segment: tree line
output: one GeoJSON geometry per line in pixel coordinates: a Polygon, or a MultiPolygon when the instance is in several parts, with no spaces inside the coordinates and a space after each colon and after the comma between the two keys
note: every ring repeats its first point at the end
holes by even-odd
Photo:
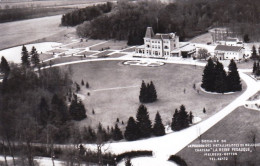
{"type": "Polygon", "coordinates": [[[180,40],[183,40],[191,38],[207,31],[211,27],[218,27],[223,26],[231,28],[235,36],[237,35],[241,36],[246,35],[253,41],[258,40],[260,32],[259,28],[260,18],[258,13],[260,4],[259,0],[253,0],[249,2],[246,0],[231,0],[228,4],[221,0],[212,1],[210,0],[193,0],[183,1],[179,0],[174,3],[164,4],[152,1],[130,2],[124,1],[118,2],[117,6],[113,9],[110,15],[102,15],[90,21],[85,22],[77,27],[77,34],[82,37],[86,37],[94,39],[105,39],[128,40],[128,44],[131,45],[143,44],[143,38],[145,33],[146,27],[151,26],[156,33],[163,33],[176,32],[180,36],[180,40]]]}
{"type": "Polygon", "coordinates": [[[234,60],[232,59],[228,67],[228,74],[224,69],[223,64],[218,61],[215,62],[210,58],[207,63],[207,64],[204,69],[202,78],[202,82],[201,87],[207,91],[212,92],[222,93],[231,92],[241,91],[242,90],[242,86],[236,64],[234,60]]]}
{"type": "Polygon", "coordinates": [[[108,2],[105,4],[91,6],[81,9],[75,10],[71,12],[67,13],[62,16],[61,23],[62,26],[74,26],[82,23],[85,21],[90,21],[95,18],[102,15],[102,14],[110,12],[112,10],[112,6],[113,6],[111,2],[108,2]]]}

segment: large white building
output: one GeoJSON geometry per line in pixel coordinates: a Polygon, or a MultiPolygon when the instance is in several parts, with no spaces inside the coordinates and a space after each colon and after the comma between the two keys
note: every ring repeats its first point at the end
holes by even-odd
{"type": "Polygon", "coordinates": [[[144,39],[144,45],[142,45],[138,47],[136,47],[135,54],[139,56],[148,57],[166,58],[172,56],[171,54],[173,50],[177,49],[180,47],[179,38],[175,33],[162,34],[158,33],[154,34],[152,27],[147,27],[146,33],[144,39]]]}
{"type": "Polygon", "coordinates": [[[243,47],[236,46],[224,45],[217,45],[215,49],[215,57],[216,57],[220,60],[229,60],[233,59],[235,60],[239,60],[243,59],[244,53],[244,51],[243,47]]]}

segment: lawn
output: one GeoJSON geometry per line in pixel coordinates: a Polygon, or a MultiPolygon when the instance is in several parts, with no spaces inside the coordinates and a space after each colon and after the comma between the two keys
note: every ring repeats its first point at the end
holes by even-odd
{"type": "Polygon", "coordinates": [[[67,47],[72,48],[83,48],[91,46],[105,41],[101,40],[90,40],[90,39],[86,41],[86,39],[85,39],[81,42],[80,42],[68,45],[67,47]]]}
{"type": "Polygon", "coordinates": [[[115,50],[120,50],[124,49],[128,47],[127,45],[127,41],[115,41],[111,40],[107,42],[106,43],[95,46],[90,48],[92,50],[100,51],[108,49],[115,50]]]}
{"type": "Polygon", "coordinates": [[[194,115],[204,119],[212,115],[229,103],[243,92],[227,95],[221,95],[207,94],[193,89],[193,84],[201,82],[201,76],[203,68],[186,65],[168,64],[158,67],[147,67],[123,65],[121,61],[103,61],[99,62],[91,62],[71,65],[73,72],[73,80],[79,83],[83,80],[89,82],[90,89],[86,89],[83,85],[81,88],[80,94],[86,95],[83,101],[88,111],[87,110],[88,119],[82,121],[81,125],[89,125],[96,126],[98,122],[102,122],[104,126],[112,126],[116,120],[118,118],[126,123],[130,115],[131,116],[135,116],[137,108],[140,104],[138,98],[142,79],[146,82],[153,81],[157,91],[158,97],[158,101],[150,104],[146,104],[150,113],[150,119],[153,121],[157,111],[159,111],[165,124],[170,122],[175,109],[179,107],[183,103],[186,107],[187,111],[192,111],[194,115]],[[205,106],[207,112],[205,115],[202,111],[205,106]],[[95,111],[95,115],[91,114],[93,108],[95,111]],[[89,91],[90,96],[86,96],[89,91]]]}
{"type": "MultiPolygon", "coordinates": [[[[259,119],[260,113],[259,111],[251,110],[247,109],[243,107],[239,107],[239,108],[235,110],[229,115],[222,120],[202,135],[201,139],[206,140],[225,140],[231,144],[239,144],[252,143],[252,131],[256,136],[256,143],[260,143],[260,123],[259,119]]],[[[236,165],[234,162],[234,158],[230,157],[228,161],[210,161],[207,157],[203,156],[203,153],[194,152],[194,149],[187,147],[180,151],[177,155],[184,159],[188,165],[192,165],[209,166],[215,166],[218,162],[219,166],[232,166],[236,165]]],[[[260,156],[259,152],[260,150],[260,146],[255,150],[257,151],[238,153],[237,160],[237,166],[248,166],[251,161],[251,165],[259,165],[260,161],[260,156]]],[[[194,144],[198,144],[200,139],[197,139],[191,143],[194,144]]]]}

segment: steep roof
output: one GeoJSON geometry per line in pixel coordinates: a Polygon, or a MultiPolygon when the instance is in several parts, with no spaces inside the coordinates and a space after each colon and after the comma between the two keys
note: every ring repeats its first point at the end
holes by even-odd
{"type": "Polygon", "coordinates": [[[146,31],[145,38],[151,38],[155,35],[154,34],[152,27],[147,27],[146,31]]]}
{"type": "Polygon", "coordinates": [[[239,52],[242,48],[243,47],[234,46],[220,45],[216,45],[218,46],[214,49],[217,51],[226,51],[239,52]]]}
{"type": "Polygon", "coordinates": [[[151,38],[154,39],[173,39],[175,35],[174,33],[166,34],[161,34],[157,33],[154,37],[151,38]]]}

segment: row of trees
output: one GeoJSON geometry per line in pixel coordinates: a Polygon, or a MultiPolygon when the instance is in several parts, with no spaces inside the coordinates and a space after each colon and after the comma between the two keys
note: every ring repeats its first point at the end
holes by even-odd
{"type": "Polygon", "coordinates": [[[140,90],[139,101],[142,103],[148,103],[155,102],[157,99],[157,93],[154,85],[152,81],[149,83],[145,84],[145,83],[143,80],[141,86],[140,90]]]}
{"type": "Polygon", "coordinates": [[[225,26],[230,28],[235,33],[233,34],[242,36],[246,34],[250,37],[252,41],[259,39],[260,30],[259,26],[260,20],[258,14],[260,3],[258,0],[252,0],[249,2],[246,0],[231,0],[229,4],[221,0],[212,1],[210,0],[191,0],[185,1],[177,0],[177,2],[168,4],[164,4],[152,1],[139,2],[133,3],[124,1],[118,2],[117,6],[113,10],[110,15],[103,15],[94,19],[90,22],[86,22],[77,28],[77,32],[79,36],[97,39],[107,39],[128,40],[128,44],[131,45],[143,44],[143,38],[147,26],[152,26],[156,33],[160,33],[177,32],[181,40],[193,37],[206,31],[209,27],[220,26],[225,26]],[[238,10],[240,14],[236,14],[238,10]],[[101,27],[107,27],[105,29],[101,27]]]}
{"type": "Polygon", "coordinates": [[[151,136],[151,135],[160,136],[165,135],[165,129],[160,116],[159,112],[157,112],[155,119],[155,121],[153,126],[152,128],[152,124],[149,118],[149,114],[145,105],[141,104],[138,109],[136,116],[136,120],[132,117],[130,117],[127,123],[126,129],[124,135],[126,140],[132,141],[135,140],[142,138],[147,138],[151,136]]]}
{"type": "Polygon", "coordinates": [[[82,23],[85,21],[90,21],[95,18],[105,13],[107,13],[111,11],[112,9],[112,3],[110,2],[108,2],[105,4],[91,6],[81,9],[75,10],[66,14],[65,14],[62,16],[61,25],[66,26],[74,26],[82,23]]]}
{"type": "Polygon", "coordinates": [[[228,67],[229,70],[227,75],[226,73],[223,66],[219,61],[213,62],[213,61],[210,57],[207,64],[204,69],[202,78],[202,82],[201,87],[205,89],[206,91],[213,92],[221,93],[230,92],[241,91],[242,87],[239,74],[237,68],[235,61],[232,59],[228,67]]]}

